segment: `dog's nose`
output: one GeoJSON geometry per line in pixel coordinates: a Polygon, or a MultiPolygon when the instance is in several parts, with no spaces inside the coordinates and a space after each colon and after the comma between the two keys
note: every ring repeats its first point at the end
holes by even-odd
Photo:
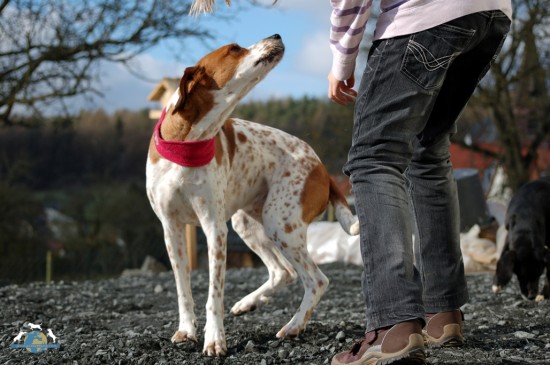
{"type": "Polygon", "coordinates": [[[275,34],[270,37],[268,38],[273,39],[280,40],[281,38],[281,36],[279,34],[275,34]]]}

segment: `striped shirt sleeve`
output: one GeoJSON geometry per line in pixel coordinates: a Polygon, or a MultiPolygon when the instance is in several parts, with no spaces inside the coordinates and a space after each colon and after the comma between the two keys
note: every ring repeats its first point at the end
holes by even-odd
{"type": "Polygon", "coordinates": [[[360,45],[370,13],[372,4],[372,0],[331,0],[332,10],[331,16],[330,47],[333,55],[332,72],[336,79],[341,80],[347,80],[354,72],[355,64],[360,45]]]}

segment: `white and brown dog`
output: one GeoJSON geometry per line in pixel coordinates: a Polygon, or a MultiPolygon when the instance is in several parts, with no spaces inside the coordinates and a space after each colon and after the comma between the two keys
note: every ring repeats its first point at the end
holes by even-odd
{"type": "Polygon", "coordinates": [[[329,176],[325,168],[311,147],[299,139],[277,129],[243,120],[227,118],[236,105],[283,57],[284,47],[280,35],[274,35],[246,48],[231,43],[203,57],[195,66],[186,69],[177,90],[166,107],[151,141],[146,169],[148,198],[163,226],[166,246],[174,273],[178,296],[179,326],[172,338],[172,342],[197,341],[195,315],[190,283],[190,268],[186,255],[185,224],[200,225],[206,236],[208,248],[209,284],[203,352],[210,356],[224,355],[227,351],[223,322],[224,314],[223,298],[226,263],[226,221],[230,219],[235,230],[252,250],[263,260],[269,272],[269,279],[259,288],[232,306],[231,313],[238,315],[250,311],[266,301],[277,290],[300,278],[305,291],[300,307],[293,317],[276,335],[280,338],[297,336],[305,327],[316,305],[327,288],[329,281],[312,260],[307,250],[306,238],[308,225],[325,210],[330,201],[335,207],[335,216],[348,234],[358,234],[359,226],[344,197],[329,176]]]}

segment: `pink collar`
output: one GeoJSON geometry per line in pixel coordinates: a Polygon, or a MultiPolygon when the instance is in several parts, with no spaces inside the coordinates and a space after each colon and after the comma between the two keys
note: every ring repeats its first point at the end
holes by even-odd
{"type": "Polygon", "coordinates": [[[198,167],[208,164],[213,158],[215,154],[215,137],[207,140],[191,141],[167,141],[162,138],[160,130],[166,113],[166,109],[163,109],[160,117],[155,127],[154,134],[154,143],[159,154],[168,160],[177,164],[187,167],[198,167]]]}

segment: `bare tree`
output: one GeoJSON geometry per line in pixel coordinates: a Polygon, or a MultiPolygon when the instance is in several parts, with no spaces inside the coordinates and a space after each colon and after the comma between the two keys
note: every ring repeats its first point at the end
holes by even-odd
{"type": "Polygon", "coordinates": [[[99,65],[103,60],[127,64],[138,55],[165,41],[181,42],[193,38],[203,41],[211,40],[214,36],[195,19],[188,16],[192,0],[88,0],[70,1],[48,0],[1,0],[0,5],[0,125],[14,124],[14,108],[19,107],[27,112],[38,114],[45,105],[67,102],[69,98],[79,95],[101,95],[101,91],[93,87],[99,78],[99,65]]]}
{"type": "Polygon", "coordinates": [[[550,6],[547,0],[513,0],[514,18],[509,36],[499,56],[496,60],[487,76],[479,87],[470,104],[487,116],[493,121],[501,147],[498,152],[485,149],[478,144],[467,145],[462,141],[462,145],[496,158],[503,167],[507,175],[509,187],[514,191],[530,179],[530,172],[537,160],[539,147],[548,142],[550,130],[550,95],[548,87],[550,80],[550,6]]]}

